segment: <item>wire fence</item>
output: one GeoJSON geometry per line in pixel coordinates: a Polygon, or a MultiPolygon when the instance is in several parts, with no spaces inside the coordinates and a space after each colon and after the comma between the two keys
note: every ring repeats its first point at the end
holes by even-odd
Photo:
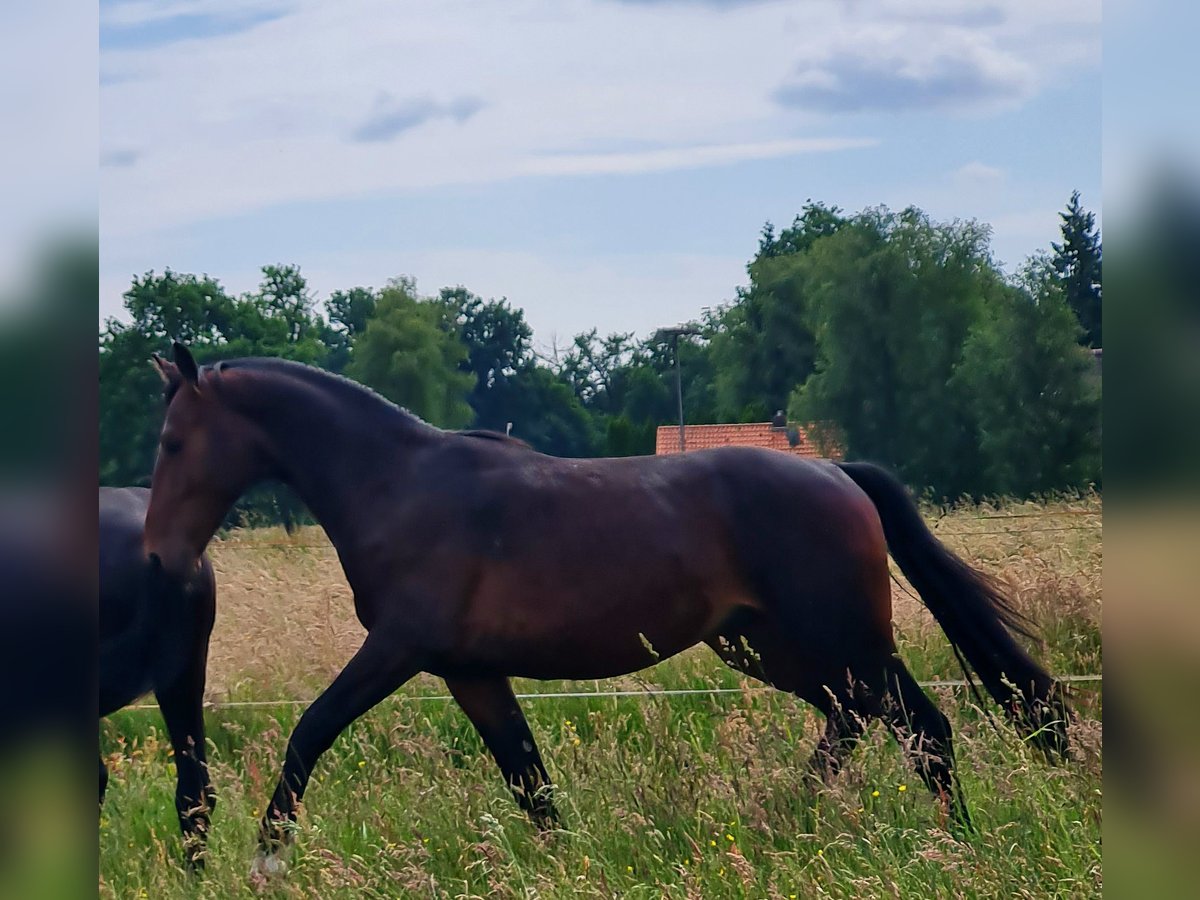
{"type": "MultiPolygon", "coordinates": [[[[777,689],[767,686],[748,685],[743,687],[718,688],[670,689],[647,688],[612,690],[531,692],[513,694],[519,700],[535,700],[593,698],[636,698],[643,699],[663,697],[696,696],[713,696],[733,694],[780,693],[777,689]]],[[[305,699],[283,699],[244,701],[205,701],[204,708],[212,710],[246,708],[274,708],[290,706],[307,706],[317,698],[305,699]]],[[[395,694],[392,698],[410,702],[445,702],[455,699],[449,694],[417,695],[395,694]]],[[[1058,675],[1055,679],[1061,683],[1078,684],[1100,683],[1104,679],[1101,674],[1058,675]]],[[[921,688],[965,688],[969,683],[964,679],[918,681],[921,688]]],[[[158,708],[156,704],[136,704],[125,708],[133,710],[154,710],[158,708]]]]}
{"type": "MultiPolygon", "coordinates": [[[[931,524],[931,530],[940,537],[968,538],[977,536],[1006,535],[1018,536],[1031,533],[1044,533],[1103,530],[1102,520],[1071,525],[1024,526],[1011,528],[967,529],[943,529],[939,527],[942,520],[938,519],[931,524]]],[[[296,541],[290,540],[262,541],[233,538],[229,539],[216,539],[210,546],[210,550],[261,550],[284,549],[309,550],[334,550],[333,546],[327,541],[296,541]]],[[[988,522],[997,522],[1007,520],[1056,519],[1063,517],[1085,517],[1102,519],[1102,510],[1065,510],[1052,513],[983,514],[965,518],[988,522]]],[[[960,521],[965,517],[955,516],[960,521]]]]}

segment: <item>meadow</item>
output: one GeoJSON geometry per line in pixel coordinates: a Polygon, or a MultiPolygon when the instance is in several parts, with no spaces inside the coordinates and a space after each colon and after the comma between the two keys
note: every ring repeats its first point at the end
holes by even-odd
{"type": "MultiPolygon", "coordinates": [[[[130,708],[101,723],[101,750],[112,776],[99,827],[100,897],[603,897],[658,898],[975,897],[1090,897],[1102,894],[1102,696],[1098,682],[1075,683],[1072,760],[1052,767],[956,684],[929,688],[954,725],[959,771],[979,834],[961,841],[945,830],[936,804],[882,728],[874,726],[836,783],[817,792],[801,776],[823,721],[808,705],[729,671],[703,646],[633,676],[599,682],[515,682],[517,692],[639,691],[649,689],[722,689],[721,693],[529,698],[521,701],[557,787],[563,830],[540,835],[520,813],[479,738],[436,678],[421,676],[351,727],[320,761],[307,797],[286,877],[255,883],[248,876],[259,815],[275,783],[286,738],[304,706],[290,701],[313,699],[356,649],[363,635],[336,558],[318,528],[303,528],[290,535],[279,529],[234,530],[214,542],[211,552],[218,578],[218,617],[210,655],[207,722],[211,772],[218,794],[207,869],[200,878],[184,870],[173,804],[173,770],[162,720],[154,708],[130,708]]],[[[1043,629],[1041,657],[1055,673],[1092,674],[1101,672],[1101,499],[1091,496],[925,510],[929,523],[950,548],[1012,584],[1019,607],[1043,629]]],[[[900,653],[919,679],[953,681],[962,678],[947,641],[898,573],[893,596],[900,653]]]]}

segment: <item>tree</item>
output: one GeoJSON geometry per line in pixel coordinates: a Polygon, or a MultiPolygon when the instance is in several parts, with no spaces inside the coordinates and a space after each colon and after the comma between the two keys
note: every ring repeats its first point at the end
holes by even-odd
{"type": "Polygon", "coordinates": [[[163,411],[161,381],[148,362],[152,353],[169,356],[171,340],[178,340],[195,349],[198,360],[204,362],[234,328],[236,303],[218,282],[206,276],[179,274],[167,269],[160,275],[150,272],[134,280],[124,297],[129,324],[110,318],[100,336],[99,375],[99,458],[101,483],[108,485],[149,484],[163,411]]]}
{"type": "Polygon", "coordinates": [[[1094,215],[1082,207],[1079,191],[1073,191],[1065,213],[1060,212],[1062,243],[1053,243],[1053,267],[1061,283],[1066,303],[1075,314],[1082,328],[1080,340],[1086,347],[1102,347],[1102,246],[1094,215]]]}
{"type": "Polygon", "coordinates": [[[512,434],[522,439],[541,452],[560,457],[587,457],[597,455],[600,445],[594,421],[575,396],[569,385],[544,366],[531,364],[524,367],[505,383],[503,408],[506,422],[513,422],[512,434]]]}
{"type": "Polygon", "coordinates": [[[777,410],[785,407],[792,390],[807,379],[815,367],[816,347],[808,312],[810,290],[804,262],[815,245],[839,232],[848,221],[838,208],[809,200],[791,226],[776,236],[769,222],[763,229],[758,253],[748,266],[750,286],[739,290],[737,300],[723,312],[711,341],[714,372],[714,400],[718,417],[727,421],[766,421],[777,410]]]}
{"type": "Polygon", "coordinates": [[[375,312],[353,344],[347,374],[435,425],[452,428],[464,427],[472,420],[472,411],[465,399],[475,382],[471,374],[460,370],[460,365],[468,359],[466,349],[458,337],[456,326],[443,303],[417,297],[412,280],[396,279],[380,292],[375,312]]]}
{"type": "Polygon", "coordinates": [[[794,419],[836,424],[844,440],[847,456],[872,459],[896,469],[909,484],[932,487],[939,495],[954,497],[976,485],[978,446],[960,397],[947,386],[968,333],[991,298],[1007,289],[988,256],[988,228],[971,222],[935,226],[921,211],[909,209],[897,214],[882,208],[862,212],[833,234],[816,241],[803,256],[799,271],[807,286],[807,321],[815,338],[816,356],[814,373],[793,393],[789,406],[794,419]]]}
{"type": "Polygon", "coordinates": [[[365,329],[368,322],[375,312],[379,298],[371,288],[355,287],[347,291],[337,290],[331,293],[325,304],[328,321],[328,327],[324,339],[328,352],[326,364],[330,371],[341,373],[349,362],[352,343],[365,329]]]}
{"type": "Polygon", "coordinates": [[[1092,376],[1092,356],[1076,342],[1081,329],[1066,302],[1063,287],[1049,261],[1035,257],[1023,272],[1023,285],[999,293],[969,335],[950,385],[964,396],[964,403],[974,423],[982,464],[976,491],[1021,496],[1058,489],[1085,487],[1099,476],[1099,389],[1092,376]]]}
{"type": "Polygon", "coordinates": [[[521,310],[512,308],[505,299],[486,301],[461,286],[454,288],[443,288],[439,296],[457,325],[458,337],[466,348],[467,357],[460,365],[460,370],[473,376],[474,384],[468,396],[476,427],[503,430],[513,414],[510,385],[513,379],[533,363],[531,343],[532,333],[521,310]]]}
{"type": "MultiPolygon", "coordinates": [[[[678,420],[674,362],[669,343],[653,336],[639,342],[631,333],[614,333],[603,339],[593,330],[576,336],[571,347],[559,360],[558,374],[571,387],[582,406],[592,418],[597,432],[603,436],[604,454],[611,456],[654,454],[656,427],[678,420]]],[[[712,421],[712,365],[709,357],[707,337],[715,330],[711,324],[705,324],[698,339],[680,338],[679,347],[683,369],[684,402],[688,422],[712,421]]]]}
{"type": "Polygon", "coordinates": [[[286,337],[292,343],[297,343],[313,325],[313,301],[305,279],[296,265],[267,265],[262,268],[263,277],[258,294],[260,301],[258,305],[265,317],[282,322],[286,328],[286,337]]]}

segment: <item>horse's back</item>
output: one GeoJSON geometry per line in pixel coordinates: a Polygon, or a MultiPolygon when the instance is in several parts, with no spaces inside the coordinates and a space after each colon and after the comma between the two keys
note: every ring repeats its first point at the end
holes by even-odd
{"type": "Polygon", "coordinates": [[[147,569],[141,549],[143,527],[150,491],[139,488],[101,488],[99,495],[98,547],[99,551],[100,635],[103,641],[125,630],[134,619],[145,598],[147,582],[147,569]]]}

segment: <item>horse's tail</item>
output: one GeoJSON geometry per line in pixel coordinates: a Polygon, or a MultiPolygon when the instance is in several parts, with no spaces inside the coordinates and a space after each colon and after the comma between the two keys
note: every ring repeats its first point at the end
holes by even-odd
{"type": "Polygon", "coordinates": [[[1001,705],[1020,731],[1052,758],[1066,756],[1069,709],[1060,684],[1039,665],[1015,639],[1016,635],[1032,638],[1033,626],[1014,607],[999,581],[974,569],[942,545],[924,524],[917,507],[902,484],[887,471],[869,463],[840,463],[836,464],[868,495],[878,511],[890,553],[950,640],[961,664],[964,656],[992,697],[1001,705]]]}

